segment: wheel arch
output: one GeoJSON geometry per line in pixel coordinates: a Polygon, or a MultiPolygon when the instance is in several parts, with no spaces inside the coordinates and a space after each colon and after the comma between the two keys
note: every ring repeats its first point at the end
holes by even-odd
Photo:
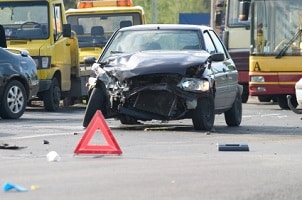
{"type": "Polygon", "coordinates": [[[52,79],[56,78],[59,84],[60,89],[62,90],[62,78],[61,73],[58,69],[54,74],[52,79]]]}
{"type": "Polygon", "coordinates": [[[6,88],[6,87],[8,84],[9,83],[14,80],[21,82],[22,85],[24,86],[26,94],[27,101],[29,100],[29,96],[30,90],[29,85],[27,81],[24,77],[20,76],[14,76],[9,79],[8,80],[5,84],[4,88],[6,88]]]}

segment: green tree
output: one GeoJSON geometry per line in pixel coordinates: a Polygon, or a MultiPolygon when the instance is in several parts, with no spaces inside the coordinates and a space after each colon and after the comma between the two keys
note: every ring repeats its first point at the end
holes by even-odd
{"type": "Polygon", "coordinates": [[[134,5],[139,5],[143,7],[144,8],[147,20],[147,23],[178,23],[179,21],[179,13],[210,13],[211,1],[209,0],[169,0],[171,1],[163,0],[133,0],[134,5]],[[157,4],[157,8],[153,7],[157,4]]]}
{"type": "Polygon", "coordinates": [[[63,0],[64,4],[66,10],[70,8],[76,8],[76,7],[78,0],[63,0]]]}
{"type": "MultiPolygon", "coordinates": [[[[138,5],[144,7],[145,13],[147,19],[147,23],[179,23],[179,13],[210,13],[211,0],[133,0],[134,5],[138,5]]],[[[76,8],[77,3],[80,0],[64,0],[65,9],[76,8]]]]}

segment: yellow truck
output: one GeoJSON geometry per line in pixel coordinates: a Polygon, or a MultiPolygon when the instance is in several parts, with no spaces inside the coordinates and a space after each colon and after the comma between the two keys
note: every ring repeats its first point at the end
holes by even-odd
{"type": "Polygon", "coordinates": [[[0,0],[0,24],[4,26],[8,48],[15,48],[27,50],[35,61],[38,69],[38,77],[40,81],[40,85],[38,95],[39,99],[43,101],[45,109],[49,111],[58,111],[62,99],[69,99],[81,98],[87,96],[87,89],[85,86],[89,76],[89,72],[79,68],[78,42],[75,34],[72,34],[71,27],[66,21],[65,10],[63,0],[20,0],[16,1],[6,0],[0,0]]]}
{"type": "Polygon", "coordinates": [[[85,65],[85,59],[94,59],[98,58],[103,48],[108,40],[115,31],[122,27],[134,25],[145,24],[146,22],[144,11],[141,6],[134,6],[132,0],[99,0],[97,1],[80,1],[78,4],[76,9],[68,9],[66,12],[67,22],[71,24],[71,28],[76,34],[78,39],[80,62],[82,68],[90,67],[85,65]]]}

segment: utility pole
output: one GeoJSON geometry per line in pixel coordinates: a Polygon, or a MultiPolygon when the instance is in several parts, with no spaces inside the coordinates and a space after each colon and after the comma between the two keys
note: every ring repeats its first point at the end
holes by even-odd
{"type": "Polygon", "coordinates": [[[215,20],[215,16],[216,4],[216,0],[211,0],[211,10],[210,21],[210,25],[213,29],[214,28],[216,27],[215,20]]]}
{"type": "Polygon", "coordinates": [[[152,23],[156,24],[158,20],[158,0],[152,0],[152,23]]]}

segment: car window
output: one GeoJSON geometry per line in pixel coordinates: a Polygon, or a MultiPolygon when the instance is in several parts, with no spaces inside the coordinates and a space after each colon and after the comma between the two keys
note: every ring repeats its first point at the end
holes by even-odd
{"type": "Polygon", "coordinates": [[[215,53],[217,52],[214,44],[211,38],[211,36],[210,36],[208,31],[205,31],[203,35],[204,35],[204,38],[206,51],[210,53],[211,54],[215,53]]]}
{"type": "Polygon", "coordinates": [[[220,40],[216,34],[215,35],[214,31],[209,31],[209,33],[214,42],[215,45],[217,49],[217,52],[222,53],[224,53],[226,56],[226,52],[225,49],[222,44],[220,40]]]}

